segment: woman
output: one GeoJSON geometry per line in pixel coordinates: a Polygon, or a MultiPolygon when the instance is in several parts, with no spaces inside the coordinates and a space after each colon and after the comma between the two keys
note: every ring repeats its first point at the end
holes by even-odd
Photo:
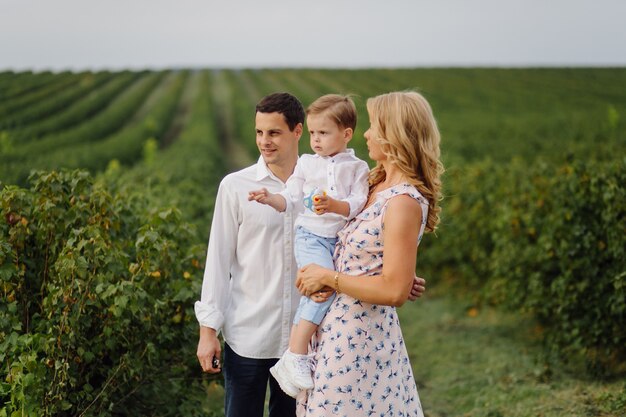
{"type": "Polygon", "coordinates": [[[315,293],[326,287],[333,287],[337,296],[312,341],[315,361],[314,388],[299,397],[297,415],[302,416],[359,416],[364,415],[423,416],[420,402],[395,308],[402,305],[410,293],[413,282],[418,245],[423,233],[434,231],[439,220],[440,178],[443,171],[439,149],[440,135],[429,104],[420,94],[413,92],[395,92],[371,98],[366,102],[371,126],[365,133],[370,158],[377,164],[370,174],[370,195],[364,210],[340,232],[335,252],[335,271],[310,264],[299,271],[297,285],[302,294],[324,299],[324,295],[315,293]]]}

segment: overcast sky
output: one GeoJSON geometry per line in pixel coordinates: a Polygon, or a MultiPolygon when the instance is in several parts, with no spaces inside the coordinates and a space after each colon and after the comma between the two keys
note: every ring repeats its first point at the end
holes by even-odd
{"type": "Polygon", "coordinates": [[[626,0],[430,0],[264,0],[0,0],[0,69],[34,70],[200,67],[293,67],[498,66],[626,66],[626,0]]]}

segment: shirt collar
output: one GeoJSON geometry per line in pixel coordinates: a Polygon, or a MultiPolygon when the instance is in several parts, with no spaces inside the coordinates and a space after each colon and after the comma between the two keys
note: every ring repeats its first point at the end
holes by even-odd
{"type": "Polygon", "coordinates": [[[259,158],[256,165],[256,180],[259,181],[267,177],[269,177],[273,176],[262,156],[259,156],[259,158]]]}
{"type": "Polygon", "coordinates": [[[317,154],[313,154],[313,156],[317,158],[338,159],[345,159],[343,158],[349,159],[355,157],[355,153],[353,149],[352,148],[348,148],[344,151],[339,153],[332,157],[328,156],[324,156],[324,157],[317,154]]]}
{"type": "Polygon", "coordinates": [[[261,155],[258,160],[256,166],[256,175],[255,180],[260,181],[268,177],[281,183],[284,182],[274,175],[269,168],[261,155]]]}

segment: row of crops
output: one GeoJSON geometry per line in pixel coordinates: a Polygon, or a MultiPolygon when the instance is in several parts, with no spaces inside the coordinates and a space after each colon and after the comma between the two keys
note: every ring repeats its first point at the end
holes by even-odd
{"type": "MultiPolygon", "coordinates": [[[[366,98],[389,90],[419,89],[430,101],[440,125],[446,174],[442,224],[436,236],[426,237],[419,252],[418,273],[466,298],[531,313],[542,326],[547,347],[558,356],[581,359],[598,376],[621,367],[626,356],[626,252],[626,179],[625,138],[626,92],[619,88],[626,80],[624,69],[523,69],[281,70],[203,70],[58,73],[0,72],[0,364],[0,415],[196,415],[206,408],[202,400],[207,381],[200,376],[194,359],[197,329],[192,307],[199,293],[214,195],[223,174],[254,162],[258,155],[254,141],[254,105],[265,93],[289,90],[307,104],[325,92],[353,93],[360,117],[352,145],[360,157],[367,159],[362,133],[367,129],[366,98]]],[[[309,152],[306,136],[301,142],[300,152],[309,152]]]]}

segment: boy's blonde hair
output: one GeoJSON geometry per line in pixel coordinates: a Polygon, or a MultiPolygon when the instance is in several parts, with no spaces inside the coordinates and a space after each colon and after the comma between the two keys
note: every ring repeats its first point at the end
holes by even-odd
{"type": "Polygon", "coordinates": [[[315,100],[306,110],[306,115],[318,115],[325,112],[340,128],[351,128],[354,132],[357,122],[357,111],[354,102],[350,97],[336,94],[327,94],[315,100]]]}
{"type": "MultiPolygon", "coordinates": [[[[437,203],[441,200],[441,176],[444,171],[440,158],[440,134],[431,107],[424,97],[416,92],[394,92],[373,97],[367,100],[367,108],[373,130],[383,152],[387,157],[387,161],[395,165],[430,203],[425,230],[431,232],[435,230],[439,221],[440,208],[437,203]]],[[[376,167],[370,172],[370,189],[386,179],[386,173],[382,164],[378,163],[376,167]]]]}

